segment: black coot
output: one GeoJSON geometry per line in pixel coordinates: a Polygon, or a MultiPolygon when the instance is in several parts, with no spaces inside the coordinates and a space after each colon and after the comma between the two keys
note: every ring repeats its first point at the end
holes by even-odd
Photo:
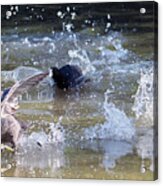
{"type": "Polygon", "coordinates": [[[78,66],[72,65],[66,65],[59,69],[55,67],[51,67],[50,73],[50,77],[55,81],[58,88],[66,90],[70,88],[78,87],[82,85],[82,84],[87,82],[91,80],[87,78],[83,75],[83,74],[81,70],[78,66]]]}

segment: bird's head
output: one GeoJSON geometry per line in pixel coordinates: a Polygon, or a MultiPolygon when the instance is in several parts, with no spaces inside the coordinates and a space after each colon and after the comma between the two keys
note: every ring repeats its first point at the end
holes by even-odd
{"type": "Polygon", "coordinates": [[[60,80],[61,75],[59,69],[56,67],[51,67],[49,71],[49,76],[55,80],[56,82],[59,78],[60,80]]]}

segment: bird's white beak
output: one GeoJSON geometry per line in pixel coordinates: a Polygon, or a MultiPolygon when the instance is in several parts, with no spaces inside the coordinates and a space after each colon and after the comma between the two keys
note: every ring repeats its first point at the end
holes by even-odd
{"type": "Polygon", "coordinates": [[[53,72],[51,68],[49,70],[49,77],[52,78],[53,76],[53,72]]]}

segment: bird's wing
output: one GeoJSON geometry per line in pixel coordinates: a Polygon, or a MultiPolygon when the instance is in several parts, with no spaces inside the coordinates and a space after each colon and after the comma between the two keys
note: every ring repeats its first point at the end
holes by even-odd
{"type": "Polygon", "coordinates": [[[48,75],[47,71],[46,73],[42,73],[35,75],[29,77],[23,80],[18,82],[13,85],[8,93],[4,99],[2,103],[2,107],[3,106],[7,103],[12,103],[16,97],[17,97],[22,94],[26,91],[32,87],[36,85],[48,75]]]}

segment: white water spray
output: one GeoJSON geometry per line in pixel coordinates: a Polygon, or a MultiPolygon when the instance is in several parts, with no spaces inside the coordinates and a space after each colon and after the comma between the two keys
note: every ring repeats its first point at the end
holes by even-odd
{"type": "Polygon", "coordinates": [[[116,107],[113,103],[108,103],[108,101],[110,90],[107,90],[104,95],[105,95],[105,98],[103,106],[104,110],[104,114],[106,121],[105,120],[104,124],[97,124],[96,126],[92,126],[86,129],[85,131],[85,135],[86,139],[105,139],[120,140],[131,141],[135,135],[135,129],[133,124],[129,118],[127,117],[125,113],[117,108],[116,107]]]}

